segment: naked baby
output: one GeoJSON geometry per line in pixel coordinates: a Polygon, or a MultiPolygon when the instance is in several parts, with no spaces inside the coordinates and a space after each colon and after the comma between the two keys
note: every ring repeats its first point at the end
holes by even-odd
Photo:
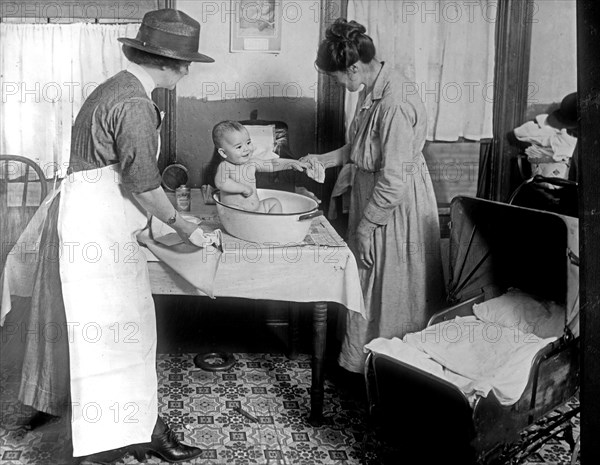
{"type": "Polygon", "coordinates": [[[249,211],[257,211],[263,213],[282,213],[282,206],[278,199],[272,197],[259,200],[256,189],[256,172],[271,172],[292,169],[303,171],[309,167],[308,163],[300,162],[295,160],[276,158],[267,160],[253,159],[254,146],[246,128],[237,121],[223,121],[214,126],[212,136],[216,151],[222,159],[216,171],[215,180],[215,185],[220,191],[220,201],[225,204],[249,211]]]}

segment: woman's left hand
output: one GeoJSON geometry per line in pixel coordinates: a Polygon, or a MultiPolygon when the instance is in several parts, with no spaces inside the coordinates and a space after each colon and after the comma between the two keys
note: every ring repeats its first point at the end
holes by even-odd
{"type": "Polygon", "coordinates": [[[371,247],[372,235],[358,234],[358,259],[365,267],[370,268],[373,266],[373,257],[371,247]]]}
{"type": "Polygon", "coordinates": [[[357,229],[357,235],[358,259],[365,267],[370,268],[374,265],[374,260],[372,244],[373,238],[373,232],[378,225],[362,220],[357,229]]]}

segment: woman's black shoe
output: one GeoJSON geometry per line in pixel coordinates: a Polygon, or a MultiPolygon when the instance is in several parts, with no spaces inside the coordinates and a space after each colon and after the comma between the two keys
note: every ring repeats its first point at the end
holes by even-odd
{"type": "Polygon", "coordinates": [[[85,457],[84,456],[79,465],[110,465],[126,456],[129,451],[128,447],[123,447],[119,448],[92,454],[85,457]]]}
{"type": "Polygon", "coordinates": [[[131,451],[139,462],[145,461],[147,452],[153,454],[168,462],[173,463],[190,460],[198,456],[202,453],[201,449],[180,443],[174,433],[167,427],[164,432],[159,434],[152,434],[150,443],[141,444],[137,444],[130,447],[131,451]]]}

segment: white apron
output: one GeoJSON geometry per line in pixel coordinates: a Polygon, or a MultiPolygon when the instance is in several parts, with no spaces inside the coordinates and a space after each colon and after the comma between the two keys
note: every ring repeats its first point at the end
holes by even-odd
{"type": "Polygon", "coordinates": [[[61,245],[60,272],[69,337],[73,456],[77,457],[136,443],[149,442],[157,417],[156,332],[155,314],[145,255],[139,249],[136,239],[137,232],[147,226],[146,214],[121,185],[118,164],[99,169],[75,173],[66,177],[62,185],[58,229],[61,245]]]}

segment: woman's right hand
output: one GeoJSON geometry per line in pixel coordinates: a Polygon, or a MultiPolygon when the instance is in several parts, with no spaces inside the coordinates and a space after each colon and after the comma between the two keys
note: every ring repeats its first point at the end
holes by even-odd
{"type": "Polygon", "coordinates": [[[172,227],[186,244],[193,245],[189,238],[192,233],[198,228],[198,224],[186,220],[179,216],[177,221],[172,227]]]}

